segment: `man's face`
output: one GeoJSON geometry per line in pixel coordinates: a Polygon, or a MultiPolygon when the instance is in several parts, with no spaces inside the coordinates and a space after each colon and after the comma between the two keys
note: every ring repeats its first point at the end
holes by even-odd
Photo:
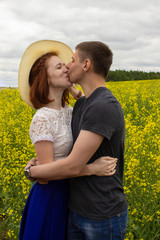
{"type": "Polygon", "coordinates": [[[83,67],[84,63],[79,61],[81,60],[80,59],[78,54],[78,50],[76,50],[72,57],[72,61],[67,64],[68,72],[68,74],[70,78],[70,82],[73,83],[78,83],[82,80],[80,79],[83,79],[83,72],[84,74],[83,67]]]}

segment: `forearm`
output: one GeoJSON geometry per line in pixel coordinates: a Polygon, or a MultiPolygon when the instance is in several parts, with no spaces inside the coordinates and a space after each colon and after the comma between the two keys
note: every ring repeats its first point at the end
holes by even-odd
{"type": "Polygon", "coordinates": [[[93,164],[88,164],[86,165],[85,165],[81,171],[80,171],[78,175],[74,176],[75,177],[88,176],[95,175],[95,170],[93,164]]]}
{"type": "Polygon", "coordinates": [[[38,179],[40,179],[48,181],[53,180],[57,180],[69,178],[79,177],[84,176],[88,176],[95,175],[95,171],[93,165],[94,164],[89,164],[85,165],[83,169],[80,171],[76,171],[72,169],[72,170],[67,167],[67,170],[63,165],[63,173],[62,171],[62,167],[59,168],[59,172],[58,174],[58,170],[57,166],[49,164],[45,164],[40,166],[40,165],[32,167],[31,173],[31,177],[38,179]],[[43,170],[42,168],[43,166],[43,170]]]}
{"type": "Polygon", "coordinates": [[[77,176],[74,177],[87,176],[95,175],[98,176],[110,176],[114,175],[116,171],[116,167],[118,159],[116,158],[112,158],[108,156],[104,156],[99,158],[92,163],[85,165],[77,176]]]}
{"type": "Polygon", "coordinates": [[[82,130],[80,133],[78,138],[75,143],[71,153],[70,152],[69,156],[63,159],[57,160],[51,163],[30,168],[30,173],[31,177],[38,179],[48,180],[52,180],[70,178],[78,176],[91,175],[92,173],[92,169],[88,165],[86,166],[86,164],[88,161],[93,155],[100,145],[103,139],[103,137],[102,136],[95,133],[90,132],[82,130]],[[85,165],[86,167],[85,169],[84,170],[85,165]]]}
{"type": "MultiPolygon", "coordinates": [[[[30,173],[32,178],[46,180],[46,181],[64,179],[74,177],[78,175],[80,171],[82,170],[69,162],[71,161],[67,161],[67,158],[63,159],[57,160],[56,161],[42,165],[34,166],[30,168],[30,173]]],[[[89,173],[89,168],[88,170],[86,169],[85,171],[89,173]]]]}

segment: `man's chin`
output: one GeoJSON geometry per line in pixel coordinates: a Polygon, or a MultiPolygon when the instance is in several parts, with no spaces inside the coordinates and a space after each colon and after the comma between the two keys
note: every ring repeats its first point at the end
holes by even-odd
{"type": "Polygon", "coordinates": [[[65,89],[70,89],[68,88],[72,87],[73,83],[70,82],[70,86],[69,86],[65,89]]]}
{"type": "Polygon", "coordinates": [[[70,83],[74,84],[75,82],[76,84],[76,80],[70,78],[70,83]]]}

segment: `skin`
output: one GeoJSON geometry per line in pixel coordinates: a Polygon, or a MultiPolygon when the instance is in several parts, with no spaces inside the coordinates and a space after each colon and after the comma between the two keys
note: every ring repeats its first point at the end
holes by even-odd
{"type": "MultiPolygon", "coordinates": [[[[108,157],[102,157],[98,160],[91,164],[86,165],[89,160],[99,147],[105,137],[89,131],[81,130],[79,135],[75,143],[71,152],[67,158],[61,159],[57,161],[54,161],[54,144],[50,142],[46,141],[41,141],[36,143],[35,147],[38,158],[39,163],[44,165],[40,165],[31,167],[30,170],[31,177],[42,180],[46,180],[63,179],[67,178],[87,175],[91,175],[95,174],[101,176],[110,176],[114,174],[116,170],[115,170],[117,159],[108,157]]],[[[82,62],[79,58],[78,51],[77,49],[72,58],[72,62],[68,63],[67,67],[61,66],[62,71],[60,80],[63,80],[59,83],[57,80],[59,77],[55,78],[55,73],[52,69],[48,70],[49,76],[48,81],[51,85],[51,89],[53,86],[53,95],[50,96],[57,100],[49,105],[56,109],[61,109],[61,97],[63,93],[62,89],[64,90],[61,84],[62,82],[66,81],[65,84],[71,83],[76,83],[80,84],[84,91],[86,98],[98,87],[105,87],[105,79],[101,76],[94,73],[93,67],[89,58],[82,62]],[[70,77],[70,83],[67,77],[69,75],[70,77]],[[57,98],[55,98],[55,93],[56,95],[57,98]]],[[[26,167],[32,164],[36,164],[36,160],[32,159],[26,167]]],[[[53,58],[52,63],[53,65],[53,58]]]]}
{"type": "Polygon", "coordinates": [[[47,72],[49,88],[49,99],[54,99],[54,102],[50,102],[52,103],[46,105],[46,107],[52,108],[58,110],[62,109],[61,108],[61,100],[64,90],[72,86],[72,83],[68,80],[70,80],[67,72],[67,68],[60,58],[56,56],[52,56],[47,60],[45,64],[47,72]]]}
{"type": "Polygon", "coordinates": [[[79,57],[78,50],[76,50],[72,57],[72,61],[71,62],[67,64],[68,72],[68,73],[70,77],[70,82],[73,83],[77,83],[81,86],[84,91],[86,98],[88,98],[96,88],[101,87],[106,87],[105,82],[105,78],[100,75],[95,73],[93,67],[92,63],[90,59],[86,59],[83,61],[81,61],[79,57]]]}
{"type": "MultiPolygon", "coordinates": [[[[65,89],[71,87],[72,84],[70,83],[68,75],[66,72],[66,67],[63,63],[60,58],[56,56],[52,56],[46,61],[45,65],[47,73],[48,78],[49,90],[49,97],[50,99],[54,99],[54,101],[46,105],[46,107],[55,109],[56,110],[61,110],[61,98],[63,93],[65,89]]],[[[39,141],[35,143],[35,150],[37,155],[38,161],[37,163],[36,161],[36,165],[49,163],[54,161],[54,145],[52,142],[48,141],[39,141]]]]}

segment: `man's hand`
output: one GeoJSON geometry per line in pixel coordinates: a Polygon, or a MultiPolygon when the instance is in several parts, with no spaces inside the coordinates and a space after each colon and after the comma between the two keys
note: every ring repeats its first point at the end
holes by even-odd
{"type": "Polygon", "coordinates": [[[114,175],[116,171],[116,167],[118,159],[116,158],[112,158],[108,156],[103,156],[105,157],[101,157],[96,160],[91,164],[93,169],[94,174],[98,176],[110,176],[114,175]]]}

